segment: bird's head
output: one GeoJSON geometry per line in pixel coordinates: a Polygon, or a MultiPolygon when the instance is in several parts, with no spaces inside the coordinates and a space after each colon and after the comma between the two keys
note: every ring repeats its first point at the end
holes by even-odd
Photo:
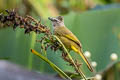
{"type": "Polygon", "coordinates": [[[48,17],[48,19],[52,22],[53,28],[58,27],[66,26],[64,24],[64,20],[62,16],[58,16],[56,17],[48,17]]]}

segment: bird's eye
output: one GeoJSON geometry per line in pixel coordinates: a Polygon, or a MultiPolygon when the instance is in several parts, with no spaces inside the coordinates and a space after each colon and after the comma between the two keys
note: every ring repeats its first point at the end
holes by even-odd
{"type": "Polygon", "coordinates": [[[58,19],[61,21],[63,21],[63,17],[62,16],[58,16],[58,19]]]}

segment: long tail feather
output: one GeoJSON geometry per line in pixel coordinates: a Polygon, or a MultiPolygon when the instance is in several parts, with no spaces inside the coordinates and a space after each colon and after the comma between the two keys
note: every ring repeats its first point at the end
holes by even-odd
{"type": "Polygon", "coordinates": [[[70,47],[76,52],[80,54],[80,55],[87,65],[87,66],[92,73],[93,71],[93,69],[89,62],[82,52],[82,51],[77,49],[73,46],[70,47]]]}
{"type": "Polygon", "coordinates": [[[92,67],[87,59],[81,51],[78,52],[87,65],[87,66],[91,72],[93,72],[93,68],[92,67]]]}

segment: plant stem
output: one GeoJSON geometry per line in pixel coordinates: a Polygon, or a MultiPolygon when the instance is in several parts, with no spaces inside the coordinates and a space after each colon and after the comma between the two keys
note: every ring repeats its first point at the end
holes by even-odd
{"type": "Polygon", "coordinates": [[[42,40],[42,45],[41,45],[43,49],[42,48],[42,53],[43,51],[45,56],[47,59],[47,54],[45,48],[43,41],[42,40]]]}
{"type": "MultiPolygon", "coordinates": [[[[32,54],[29,54],[28,59],[28,68],[31,69],[32,69],[33,56],[32,54]]],[[[32,37],[30,47],[33,48],[34,48],[36,38],[36,34],[34,33],[32,33],[32,37]]]]}
{"type": "Polygon", "coordinates": [[[32,49],[31,48],[31,52],[39,57],[50,65],[55,71],[59,73],[59,74],[62,78],[72,80],[69,76],[65,73],[58,67],[53,63],[45,57],[43,56],[39,53],[32,49]]]}
{"type": "Polygon", "coordinates": [[[76,69],[77,70],[78,70],[79,75],[80,75],[86,80],[87,80],[85,75],[83,73],[80,68],[78,68],[71,56],[68,51],[65,47],[64,45],[57,36],[54,35],[54,36],[60,43],[63,47],[71,61],[73,62],[74,66],[76,69]]]}

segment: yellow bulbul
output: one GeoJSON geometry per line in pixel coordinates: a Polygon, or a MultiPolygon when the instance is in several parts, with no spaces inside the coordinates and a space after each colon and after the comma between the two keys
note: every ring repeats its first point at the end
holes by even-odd
{"type": "Polygon", "coordinates": [[[64,21],[64,20],[62,16],[57,16],[59,17],[50,17],[47,19],[51,20],[53,28],[54,35],[56,35],[58,37],[68,50],[72,50],[79,54],[85,62],[87,65],[90,71],[93,72],[93,70],[90,64],[87,59],[84,55],[81,48],[81,43],[80,42],[74,34],[66,27],[65,28],[64,21]]]}

